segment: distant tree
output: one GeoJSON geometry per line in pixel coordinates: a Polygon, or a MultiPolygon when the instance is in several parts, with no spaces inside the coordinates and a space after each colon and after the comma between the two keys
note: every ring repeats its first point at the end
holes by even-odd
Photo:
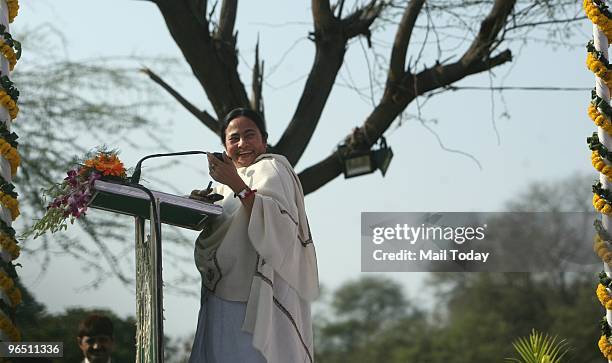
{"type": "Polygon", "coordinates": [[[321,321],[314,322],[317,328],[315,335],[315,352],[318,356],[317,360],[324,362],[364,362],[381,361],[376,357],[376,353],[372,344],[380,334],[413,315],[400,286],[395,282],[387,278],[377,277],[367,277],[346,283],[333,292],[330,305],[329,317],[321,317],[321,321]]]}
{"type": "Polygon", "coordinates": [[[47,311],[45,306],[35,300],[26,287],[21,286],[24,299],[24,303],[18,307],[16,317],[23,341],[58,342],[63,342],[63,358],[56,361],[69,362],[79,362],[83,359],[83,355],[77,343],[78,326],[80,321],[92,313],[99,313],[107,316],[112,320],[114,327],[114,335],[115,347],[112,357],[115,362],[133,362],[135,358],[135,320],[132,316],[124,319],[109,310],[96,310],[77,307],[67,309],[64,313],[52,314],[47,311]]]}
{"type": "MultiPolygon", "coordinates": [[[[394,280],[368,277],[345,284],[332,293],[328,305],[329,313],[327,318],[317,320],[315,353],[319,362],[327,363],[346,362],[385,362],[389,363],[412,362],[445,363],[501,362],[504,358],[516,356],[511,342],[520,337],[527,336],[534,329],[564,338],[572,348],[563,361],[594,363],[602,360],[596,345],[599,336],[598,323],[604,312],[594,293],[598,281],[596,275],[598,271],[560,275],[557,270],[546,273],[431,273],[426,284],[434,292],[435,300],[427,302],[429,309],[419,310],[404,296],[400,286],[394,280]]],[[[590,176],[577,176],[551,183],[536,183],[527,187],[524,193],[508,203],[508,209],[557,213],[563,211],[581,211],[588,205],[590,176]],[[559,204],[557,198],[565,200],[566,204],[559,204]]]]}
{"type": "MultiPolygon", "coordinates": [[[[19,234],[29,228],[44,212],[49,202],[41,193],[41,189],[62,180],[76,159],[97,145],[115,146],[120,142],[129,145],[135,149],[151,145],[134,142],[135,134],[140,139],[146,139],[164,149],[164,126],[151,116],[158,109],[165,106],[139,69],[139,62],[145,59],[120,57],[72,60],[60,51],[65,45],[61,42],[62,34],[49,24],[17,35],[28,55],[28,62],[19,62],[12,77],[21,94],[19,99],[20,113],[12,128],[19,136],[19,152],[21,156],[21,167],[15,179],[22,215],[14,224],[19,234]]],[[[77,223],[76,229],[69,233],[42,236],[36,240],[24,240],[22,246],[24,253],[36,255],[43,270],[49,265],[56,254],[68,254],[83,265],[92,280],[88,286],[94,289],[110,277],[129,285],[133,279],[133,255],[127,252],[133,249],[133,225],[128,217],[121,217],[108,213],[91,213],[77,223]]],[[[146,59],[165,68],[174,64],[171,59],[146,59]]],[[[168,244],[179,243],[180,239],[173,230],[164,238],[168,244]]],[[[172,263],[176,260],[172,254],[165,262],[172,263]]],[[[148,179],[160,183],[166,183],[153,178],[148,179]]]]}

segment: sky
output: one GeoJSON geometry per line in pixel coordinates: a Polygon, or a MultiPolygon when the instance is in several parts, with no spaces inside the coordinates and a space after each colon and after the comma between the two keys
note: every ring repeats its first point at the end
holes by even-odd
{"type": "MultiPolygon", "coordinates": [[[[585,140],[595,129],[585,113],[590,92],[545,92],[507,91],[502,94],[483,91],[456,91],[435,96],[418,109],[415,101],[406,110],[412,116],[420,112],[428,127],[413,119],[405,120],[400,127],[392,126],[385,135],[395,155],[384,179],[379,172],[350,180],[339,177],[305,199],[317,253],[320,281],[331,290],[346,281],[369,275],[360,271],[360,212],[502,211],[504,202],[520,194],[530,183],[558,180],[576,173],[593,173],[585,140]],[[444,150],[429,128],[433,129],[445,147],[473,155],[483,168],[466,156],[444,150]]],[[[178,71],[162,76],[192,102],[212,113],[211,108],[172,39],[157,8],[148,1],[117,1],[20,0],[20,14],[11,26],[14,33],[49,22],[61,31],[65,39],[64,51],[72,60],[131,55],[150,57],[163,56],[179,59],[178,71]]],[[[310,15],[309,4],[275,0],[264,12],[252,2],[240,2],[237,23],[241,78],[249,86],[254,47],[258,36],[267,76],[264,93],[270,141],[275,142],[292,114],[315,49],[307,37],[310,15]]],[[[358,40],[348,47],[346,58],[353,60],[342,69],[310,146],[296,167],[299,171],[327,156],[352,128],[362,123],[372,107],[367,95],[367,65],[373,58],[358,40]],[[352,80],[365,89],[365,99],[343,85],[352,80]]],[[[21,279],[52,312],[59,312],[70,306],[102,307],[111,309],[121,316],[134,315],[134,294],[116,281],[105,283],[97,292],[79,289],[92,277],[71,259],[58,257],[41,278],[33,256],[21,255],[21,279]]],[[[585,67],[584,43],[589,39],[590,27],[585,20],[584,31],[567,40],[573,47],[526,43],[513,63],[495,69],[494,85],[504,79],[506,86],[542,86],[591,87],[595,81],[585,67]]],[[[186,111],[177,105],[156,116],[172,128],[168,138],[170,148],[176,151],[220,148],[217,137],[203,127],[186,111]]],[[[199,298],[165,294],[166,332],[173,336],[186,336],[195,330],[199,298]]],[[[207,185],[206,163],[195,158],[179,170],[163,178],[184,192],[207,185]]],[[[428,304],[432,293],[425,288],[424,273],[385,273],[405,287],[408,297],[419,305],[428,304]]],[[[124,163],[133,166],[143,154],[125,145],[114,145],[121,149],[124,163]]],[[[491,78],[486,73],[458,82],[459,86],[488,86],[491,78]]],[[[29,62],[27,46],[20,62],[29,62]]]]}

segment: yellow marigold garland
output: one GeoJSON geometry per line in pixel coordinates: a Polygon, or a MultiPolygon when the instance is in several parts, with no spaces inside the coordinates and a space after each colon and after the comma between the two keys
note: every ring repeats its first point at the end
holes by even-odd
{"type": "Polygon", "coordinates": [[[596,235],[594,239],[593,249],[598,256],[599,257],[605,262],[608,263],[612,263],[612,251],[609,244],[603,240],[601,239],[599,235],[596,235]]]}
{"type": "Polygon", "coordinates": [[[608,88],[612,88],[612,71],[608,69],[608,67],[591,53],[589,51],[586,62],[588,69],[592,71],[595,75],[604,81],[608,88]]]}
{"type": "Polygon", "coordinates": [[[13,323],[3,314],[0,314],[0,331],[2,331],[9,337],[10,341],[16,342],[21,340],[21,336],[20,333],[13,323]]]}
{"type": "Polygon", "coordinates": [[[0,51],[9,62],[9,68],[12,72],[17,62],[17,57],[15,52],[13,48],[4,42],[4,41],[0,40],[0,51]]]}
{"type": "Polygon", "coordinates": [[[11,167],[11,176],[15,176],[18,167],[20,163],[20,157],[16,149],[7,142],[0,137],[0,154],[6,158],[9,163],[11,167]]]}
{"type": "Polygon", "coordinates": [[[19,110],[19,108],[15,101],[7,94],[5,90],[0,89],[0,104],[4,106],[8,111],[11,118],[11,120],[13,120],[17,117],[19,110]]]}
{"type": "Polygon", "coordinates": [[[609,294],[605,286],[600,283],[597,287],[596,294],[601,304],[608,310],[612,310],[612,298],[609,294]]]}
{"type": "Polygon", "coordinates": [[[612,206],[605,201],[605,199],[601,198],[598,194],[594,193],[592,203],[596,210],[601,213],[607,215],[611,214],[612,210],[612,206]]]}
{"type": "Polygon", "coordinates": [[[15,220],[20,214],[19,208],[19,204],[17,200],[11,196],[1,191],[0,192],[0,205],[4,206],[5,207],[10,210],[12,220],[15,220]]]}
{"type": "Polygon", "coordinates": [[[21,303],[22,298],[20,290],[16,287],[14,282],[4,271],[0,271],[0,287],[10,300],[11,306],[15,307],[17,305],[21,303]]]}
{"type": "Polygon", "coordinates": [[[608,179],[612,181],[612,166],[608,165],[600,155],[598,151],[592,151],[591,159],[593,167],[601,173],[605,175],[608,179]]]}
{"type": "Polygon", "coordinates": [[[15,18],[18,14],[19,7],[19,3],[18,0],[7,0],[8,12],[9,23],[12,23],[15,18]]]}
{"type": "Polygon", "coordinates": [[[610,342],[609,338],[604,335],[602,335],[598,343],[599,348],[602,353],[606,359],[611,360],[612,360],[612,345],[610,342]]]}
{"type": "Polygon", "coordinates": [[[612,42],[612,20],[600,11],[598,7],[594,4],[592,0],[584,0],[583,7],[587,16],[593,23],[597,25],[600,30],[607,36],[609,42],[612,42]]]}
{"type": "Polygon", "coordinates": [[[612,122],[606,117],[602,114],[597,109],[593,104],[589,104],[588,111],[589,116],[598,127],[600,127],[610,135],[612,136],[612,122]]]}
{"type": "Polygon", "coordinates": [[[18,258],[20,254],[20,248],[17,244],[14,238],[12,238],[8,235],[4,233],[0,232],[0,248],[1,248],[10,254],[13,260],[18,258]]]}

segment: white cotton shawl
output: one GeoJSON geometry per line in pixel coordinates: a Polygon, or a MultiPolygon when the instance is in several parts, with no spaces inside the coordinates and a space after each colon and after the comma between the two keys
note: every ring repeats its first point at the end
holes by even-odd
{"type": "MultiPolygon", "coordinates": [[[[195,252],[196,264],[202,274],[204,285],[216,295],[225,299],[243,301],[244,292],[248,293],[246,314],[242,329],[253,334],[253,344],[266,358],[268,362],[313,362],[314,358],[310,304],[318,295],[319,289],[316,257],[304,206],[303,191],[297,175],[285,157],[274,154],[262,154],[248,167],[238,169],[239,174],[251,189],[257,189],[250,219],[244,210],[234,205],[237,198],[223,203],[225,216],[214,222],[210,233],[203,233],[198,239],[195,252]],[[224,271],[226,265],[232,265],[231,269],[224,271]],[[244,283],[250,284],[245,290],[244,283]]],[[[218,190],[231,199],[226,187],[218,190]]]]}

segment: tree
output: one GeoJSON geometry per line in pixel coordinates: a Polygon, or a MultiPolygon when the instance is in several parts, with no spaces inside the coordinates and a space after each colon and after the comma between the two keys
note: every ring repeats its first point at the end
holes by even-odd
{"type": "MultiPolygon", "coordinates": [[[[375,55],[376,62],[372,68],[372,89],[378,99],[370,113],[361,119],[361,126],[350,132],[345,141],[347,153],[368,150],[403,113],[408,105],[455,87],[453,83],[471,75],[489,71],[512,60],[512,48],[523,44],[526,34],[534,29],[543,29],[554,34],[566,34],[580,17],[572,16],[579,4],[565,0],[534,2],[524,0],[468,1],[435,0],[346,2],[341,0],[332,6],[328,0],[312,0],[313,30],[308,34],[316,52],[300,98],[278,143],[271,146],[273,150],[286,156],[294,166],[299,161],[310,142],[321,118],[341,67],[347,63],[346,51],[355,39],[365,39],[375,55]],[[383,49],[375,35],[392,26],[396,31],[389,51],[383,49]]],[[[138,79],[133,67],[107,60],[71,61],[57,55],[62,46],[48,36],[56,31],[45,24],[37,34],[20,35],[26,53],[39,51],[43,61],[32,61],[17,66],[14,80],[24,91],[21,100],[21,115],[14,128],[25,142],[20,147],[24,166],[16,179],[21,202],[34,210],[42,210],[47,206],[38,193],[41,186],[59,180],[74,154],[84,152],[93,141],[112,143],[117,130],[138,129],[155,139],[154,121],[145,116],[160,100],[141,96],[151,94],[146,84],[138,79]],[[83,134],[89,135],[91,140],[83,140],[83,134]]],[[[200,110],[150,69],[144,71],[185,107],[208,129],[218,133],[220,119],[231,107],[248,105],[264,113],[264,64],[257,51],[252,76],[252,94],[250,98],[238,70],[237,32],[235,28],[237,0],[228,0],[214,6],[203,0],[149,0],[158,7],[172,36],[212,104],[213,111],[200,110]]],[[[117,276],[124,284],[131,281],[131,273],[122,266],[129,248],[124,237],[131,229],[112,216],[103,216],[98,219],[86,219],[79,225],[94,243],[82,249],[83,242],[73,236],[61,236],[52,242],[45,236],[38,245],[27,243],[28,250],[45,251],[41,265],[45,266],[54,252],[71,254],[97,273],[92,286],[96,286],[109,276],[117,276]]],[[[339,150],[300,172],[305,194],[315,191],[339,175],[342,169],[338,158],[339,150]]],[[[30,216],[29,208],[24,208],[23,221],[30,216]]]]}
{"type": "MultiPolygon", "coordinates": [[[[316,320],[316,345],[317,361],[329,363],[340,362],[424,362],[439,363],[451,361],[457,363],[501,361],[505,358],[515,356],[511,342],[518,338],[527,335],[534,329],[564,338],[572,349],[565,358],[566,361],[597,362],[602,360],[596,345],[599,334],[597,323],[604,312],[594,293],[597,284],[596,271],[579,274],[562,274],[554,270],[549,273],[432,273],[426,285],[435,292],[435,300],[427,302],[428,309],[419,310],[411,300],[405,297],[399,285],[391,279],[367,277],[344,284],[333,292],[329,305],[331,318],[316,320]]],[[[557,213],[567,211],[585,211],[590,199],[588,185],[592,178],[585,176],[573,176],[560,181],[530,184],[521,195],[507,203],[508,210],[557,213]]]]}
{"type": "MultiPolygon", "coordinates": [[[[511,46],[524,41],[527,33],[537,27],[544,27],[553,33],[570,31],[567,24],[583,18],[564,14],[577,14],[578,3],[564,0],[536,2],[513,0],[480,1],[424,0],[396,1],[374,0],[355,3],[350,11],[344,12],[350,6],[341,0],[332,6],[328,0],[311,0],[313,31],[308,35],[317,50],[301,96],[279,141],[271,149],[286,156],[293,166],[298,162],[312,139],[339,71],[345,61],[345,53],[351,39],[364,37],[372,49],[372,34],[390,24],[397,27],[390,52],[385,55],[387,63],[382,70],[384,80],[379,79],[378,100],[370,114],[364,116],[362,124],[347,136],[343,153],[348,153],[369,150],[411,103],[421,97],[428,97],[452,87],[453,83],[471,75],[489,71],[512,60],[511,46]],[[455,47],[443,48],[440,36],[461,34],[455,47]],[[425,65],[424,52],[430,47],[436,55],[425,65]],[[423,41],[422,46],[413,40],[419,36],[423,41]],[[442,49],[455,49],[449,52],[442,49]]],[[[237,0],[223,0],[218,11],[216,1],[211,10],[207,0],[148,0],[158,6],[171,34],[213,107],[213,114],[194,106],[156,74],[147,69],[151,78],[165,89],[195,116],[205,126],[217,134],[220,126],[219,120],[233,107],[249,106],[263,113],[264,106],[262,90],[264,67],[257,50],[252,76],[252,96],[248,97],[247,92],[237,69],[238,64],[237,33],[234,28],[237,15],[237,0]]],[[[299,175],[306,194],[313,192],[338,176],[342,171],[338,150],[302,171],[299,175]]]]}
{"type": "Polygon", "coordinates": [[[315,325],[316,329],[316,350],[318,357],[323,356],[329,361],[351,361],[356,362],[381,361],[373,358],[378,356],[371,343],[377,340],[378,335],[396,325],[398,321],[414,316],[400,286],[395,282],[387,278],[375,277],[365,277],[358,280],[347,282],[334,291],[330,306],[332,319],[324,315],[316,317],[315,325]]]}
{"type": "MultiPolygon", "coordinates": [[[[21,156],[21,167],[15,179],[21,207],[22,216],[16,222],[15,228],[20,232],[27,230],[46,208],[49,201],[40,193],[40,189],[63,179],[79,154],[83,155],[91,148],[93,143],[113,145],[119,141],[129,141],[132,132],[140,132],[163,147],[164,143],[154,130],[164,127],[148,116],[153,111],[163,105],[136,67],[129,64],[145,59],[87,59],[75,61],[57,51],[65,45],[61,43],[62,35],[50,25],[43,25],[38,28],[17,35],[23,45],[24,51],[32,55],[29,60],[17,65],[13,78],[22,95],[19,100],[21,111],[12,129],[19,135],[20,144],[18,149],[21,156]]],[[[21,246],[26,253],[30,252],[38,256],[42,270],[47,267],[54,254],[67,254],[80,261],[85,268],[93,274],[91,286],[95,287],[109,277],[116,277],[125,284],[132,282],[133,274],[127,268],[132,262],[126,251],[133,249],[132,239],[126,238],[134,231],[128,220],[107,213],[85,219],[78,225],[83,233],[90,236],[92,244],[85,244],[78,236],[62,233],[52,236],[45,235],[36,241],[26,240],[21,246]]],[[[166,59],[146,60],[159,66],[172,64],[166,59]]],[[[140,147],[136,144],[131,143],[136,150],[140,147]]],[[[168,237],[168,242],[177,240],[168,237]]]]}

